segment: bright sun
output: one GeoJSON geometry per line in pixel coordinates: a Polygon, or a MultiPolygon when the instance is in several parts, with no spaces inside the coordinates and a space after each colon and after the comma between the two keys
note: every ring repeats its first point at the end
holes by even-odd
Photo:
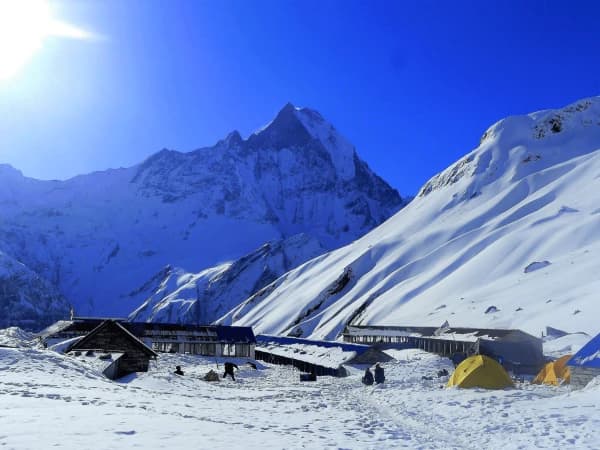
{"type": "Polygon", "coordinates": [[[47,0],[0,0],[0,82],[14,76],[42,46],[44,39],[49,36],[54,36],[75,39],[95,39],[99,37],[73,25],[60,21],[53,17],[53,12],[47,0]]]}
{"type": "Polygon", "coordinates": [[[43,40],[50,32],[52,21],[51,11],[47,2],[43,0],[0,0],[0,80],[9,78],[16,74],[20,69],[42,45],[43,40]]]}

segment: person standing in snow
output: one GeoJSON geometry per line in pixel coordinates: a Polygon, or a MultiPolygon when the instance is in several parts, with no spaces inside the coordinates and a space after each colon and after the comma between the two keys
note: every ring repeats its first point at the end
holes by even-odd
{"type": "Polygon", "coordinates": [[[228,375],[230,375],[233,381],[235,381],[234,372],[234,368],[239,369],[237,365],[233,363],[229,362],[225,362],[224,367],[225,367],[225,371],[222,377],[224,378],[228,375]]]}
{"type": "Polygon", "coordinates": [[[181,369],[181,366],[177,365],[179,366],[176,366],[176,371],[175,369],[174,374],[176,374],[182,376],[184,375],[184,373],[181,369]]]}
{"type": "Polygon", "coordinates": [[[367,368],[364,375],[362,379],[363,384],[368,385],[366,386],[373,385],[374,381],[373,375],[369,368],[367,368]]]}
{"type": "Polygon", "coordinates": [[[384,370],[380,365],[378,362],[375,367],[375,373],[374,377],[375,381],[376,384],[380,384],[384,382],[385,381],[384,370]]]}

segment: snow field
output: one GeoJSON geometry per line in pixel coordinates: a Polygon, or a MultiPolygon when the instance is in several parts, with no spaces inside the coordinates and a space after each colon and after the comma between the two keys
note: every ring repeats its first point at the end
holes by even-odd
{"type": "Polygon", "coordinates": [[[255,371],[240,360],[235,382],[228,379],[213,384],[199,379],[211,368],[222,374],[222,361],[217,370],[216,361],[201,357],[162,354],[149,372],[127,377],[119,382],[111,382],[96,372],[86,357],[69,357],[46,350],[0,348],[0,447],[14,449],[63,448],[210,448],[288,449],[311,448],[391,449],[396,448],[522,448],[545,447],[594,448],[600,437],[600,385],[573,393],[566,387],[557,388],[520,384],[517,389],[498,391],[442,389],[448,377],[436,378],[436,372],[442,368],[453,369],[447,359],[416,350],[394,351],[395,361],[385,364],[386,382],[384,386],[364,387],[360,381],[364,367],[350,368],[351,375],[346,378],[321,377],[314,383],[300,383],[298,370],[258,363],[259,370],[255,371]],[[186,373],[182,378],[171,373],[180,364],[186,373]]]}

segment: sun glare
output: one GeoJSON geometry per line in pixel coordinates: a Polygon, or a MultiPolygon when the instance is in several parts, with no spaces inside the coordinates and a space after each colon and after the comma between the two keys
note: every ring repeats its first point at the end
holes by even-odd
{"type": "Polygon", "coordinates": [[[9,78],[16,74],[20,69],[42,45],[43,39],[48,33],[52,20],[52,16],[48,3],[43,0],[0,0],[0,80],[9,78]]]}
{"type": "Polygon", "coordinates": [[[0,0],[0,81],[10,78],[19,72],[22,68],[42,46],[46,37],[53,36],[74,39],[94,39],[99,37],[68,23],[62,22],[53,16],[52,8],[47,0],[0,0]]]}

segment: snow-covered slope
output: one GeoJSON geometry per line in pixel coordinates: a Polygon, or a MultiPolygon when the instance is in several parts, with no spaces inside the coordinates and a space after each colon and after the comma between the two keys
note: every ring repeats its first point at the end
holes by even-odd
{"type": "Polygon", "coordinates": [[[356,242],[305,264],[285,275],[222,318],[220,322],[255,326],[255,332],[335,338],[346,323],[352,321],[357,324],[440,325],[446,320],[453,326],[517,327],[538,335],[548,326],[570,331],[599,332],[600,252],[600,96],[579,101],[560,110],[550,110],[504,119],[488,129],[475,150],[425,184],[414,201],[389,220],[356,242]]]}
{"type": "Polygon", "coordinates": [[[144,303],[130,315],[130,320],[175,323],[189,323],[206,324],[214,321],[238,305],[252,294],[269,284],[288,271],[306,261],[322,254],[325,250],[317,240],[303,233],[284,240],[266,243],[258,249],[237,260],[204,270],[199,273],[188,273],[181,269],[171,267],[167,267],[132,295],[145,299],[144,303]]]}
{"type": "Polygon", "coordinates": [[[0,329],[13,325],[27,329],[39,329],[68,314],[69,306],[66,300],[60,294],[54,286],[24,265],[0,251],[0,329]]]}
{"type": "Polygon", "coordinates": [[[241,257],[267,242],[306,233],[328,249],[350,242],[384,221],[404,204],[398,193],[378,177],[358,157],[353,147],[315,111],[296,108],[288,103],[271,123],[245,140],[235,131],[214,146],[186,153],[164,150],[152,156],[138,166],[83,175],[66,181],[41,181],[27,178],[10,166],[0,165],[0,249],[55,285],[74,306],[78,314],[125,315],[140,305],[141,300],[131,293],[167,265],[195,272],[241,257]]]}

